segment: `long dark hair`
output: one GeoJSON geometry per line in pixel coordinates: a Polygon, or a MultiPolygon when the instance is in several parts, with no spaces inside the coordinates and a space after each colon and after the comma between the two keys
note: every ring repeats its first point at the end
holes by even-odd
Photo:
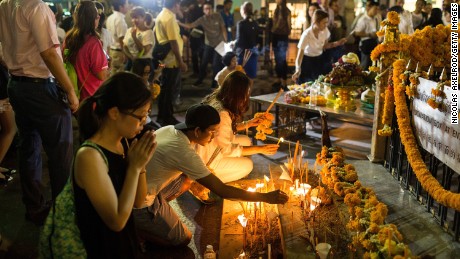
{"type": "Polygon", "coordinates": [[[69,50],[69,54],[64,57],[65,61],[75,61],[76,56],[79,50],[85,43],[86,36],[90,35],[95,36],[99,38],[99,35],[96,30],[95,25],[95,21],[98,15],[95,4],[91,1],[82,1],[78,3],[75,11],[73,15],[73,20],[74,24],[71,30],[67,34],[65,41],[65,47],[69,50]]]}
{"type": "Polygon", "coordinates": [[[98,89],[94,95],[84,100],[78,111],[78,119],[80,134],[84,139],[87,139],[94,135],[100,127],[103,120],[107,115],[109,109],[116,107],[121,111],[133,111],[152,101],[152,95],[147,86],[142,78],[132,73],[126,72],[120,72],[107,79],[98,89]]]}
{"type": "Polygon", "coordinates": [[[285,0],[281,0],[281,3],[278,5],[277,6],[274,12],[274,16],[276,17],[280,14],[278,13],[281,12],[282,18],[287,18],[289,13],[289,10],[287,6],[287,1],[285,0]]]}
{"type": "Polygon", "coordinates": [[[249,89],[252,84],[251,80],[247,75],[242,72],[238,71],[233,71],[226,76],[222,85],[212,93],[203,99],[203,103],[211,105],[215,108],[220,112],[223,108],[229,111],[230,116],[232,120],[232,128],[235,133],[236,131],[236,123],[242,120],[244,113],[248,110],[249,106],[249,89]]]}
{"type": "Polygon", "coordinates": [[[250,2],[247,1],[243,3],[241,7],[243,11],[243,12],[246,16],[246,19],[251,19],[253,16],[253,4],[250,2]]]}

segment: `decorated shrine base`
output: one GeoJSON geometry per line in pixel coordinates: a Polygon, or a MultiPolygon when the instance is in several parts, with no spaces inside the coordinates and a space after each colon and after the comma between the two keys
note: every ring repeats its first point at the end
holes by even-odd
{"type": "MultiPolygon", "coordinates": [[[[247,235],[245,252],[251,256],[247,258],[268,258],[267,249],[267,244],[271,242],[271,258],[314,258],[317,256],[314,248],[314,243],[321,243],[325,242],[331,244],[330,258],[350,258],[352,253],[349,249],[349,245],[351,238],[351,234],[346,230],[345,226],[349,217],[346,206],[339,196],[333,195],[333,204],[320,206],[310,213],[310,207],[305,212],[301,199],[291,195],[290,201],[283,205],[275,206],[276,210],[279,215],[279,219],[271,225],[270,233],[265,235],[265,247],[261,237],[255,239],[251,249],[249,235],[247,235]]],[[[219,258],[236,258],[243,252],[243,228],[239,222],[237,217],[244,212],[241,203],[234,201],[224,200],[221,225],[220,235],[219,258]]],[[[256,180],[243,180],[235,183],[234,186],[245,189],[255,186],[257,182],[256,180]]],[[[318,178],[310,173],[309,184],[314,188],[318,183],[318,178]]],[[[283,186],[276,184],[278,188],[283,186]]]]}
{"type": "MultiPolygon", "coordinates": [[[[245,202],[240,202],[228,200],[224,200],[223,205],[219,246],[219,258],[237,258],[243,251],[243,246],[244,242],[243,237],[243,228],[238,220],[238,216],[243,214],[243,207],[245,202]]],[[[268,228],[268,222],[266,221],[259,223],[257,232],[260,234],[252,236],[248,232],[252,232],[248,222],[246,237],[246,245],[244,251],[247,256],[246,258],[268,258],[268,244],[270,244],[271,250],[271,258],[283,258],[284,251],[282,241],[282,233],[280,230],[280,222],[278,217],[270,222],[270,228],[268,228]],[[261,229],[264,229],[265,237],[262,237],[261,233],[261,229]]],[[[256,180],[241,180],[232,185],[236,187],[244,189],[255,186],[257,182],[256,180]]],[[[273,205],[265,204],[264,208],[271,211],[278,213],[277,205],[273,205]]]]}
{"type": "MultiPolygon", "coordinates": [[[[346,206],[337,196],[333,195],[333,202],[329,205],[322,205],[318,207],[310,213],[310,207],[306,210],[302,209],[303,203],[298,197],[291,197],[290,201],[284,205],[279,205],[280,219],[284,238],[286,258],[316,258],[314,243],[328,243],[331,245],[330,258],[351,258],[350,252],[347,245],[350,243],[351,237],[345,226],[349,217],[346,206]]],[[[313,189],[318,183],[318,178],[310,173],[309,182],[313,189]]]]}

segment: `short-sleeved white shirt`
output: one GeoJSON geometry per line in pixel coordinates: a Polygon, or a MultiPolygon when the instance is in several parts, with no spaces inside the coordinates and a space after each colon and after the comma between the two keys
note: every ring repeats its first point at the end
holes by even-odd
{"type": "MultiPolygon", "coordinates": [[[[360,32],[364,32],[367,34],[376,33],[378,29],[378,19],[375,17],[371,17],[366,14],[368,13],[365,13],[365,14],[361,16],[357,22],[355,29],[355,31],[360,32]]],[[[366,40],[371,38],[369,37],[363,37],[362,36],[361,41],[366,40]]]]}
{"type": "Polygon", "coordinates": [[[152,158],[148,163],[146,167],[147,172],[148,194],[146,198],[145,205],[150,206],[153,202],[157,194],[165,187],[183,173],[192,179],[195,180],[203,178],[207,176],[211,173],[194,149],[187,136],[182,131],[174,129],[174,126],[165,126],[156,131],[156,135],[157,147],[152,158]]]}
{"type": "MultiPolygon", "coordinates": [[[[147,53],[143,53],[143,56],[138,58],[152,58],[152,53],[154,41],[153,32],[153,30],[148,29],[144,31],[137,31],[136,36],[142,44],[143,46],[152,45],[152,47],[147,53]]],[[[132,33],[133,27],[132,27],[127,30],[127,31],[123,40],[124,45],[128,48],[129,52],[135,57],[138,57],[139,52],[137,47],[132,37],[132,33]]]]}
{"type": "Polygon", "coordinates": [[[125,20],[125,15],[120,12],[114,10],[113,14],[108,17],[106,23],[107,30],[109,31],[112,36],[112,43],[110,46],[110,48],[118,50],[121,50],[121,46],[119,42],[119,38],[124,37],[128,28],[128,27],[125,20]]]}
{"type": "Polygon", "coordinates": [[[311,57],[315,57],[319,56],[323,53],[323,49],[325,44],[328,40],[330,36],[330,33],[328,29],[323,30],[318,33],[318,37],[315,36],[313,30],[312,31],[313,26],[311,26],[303,32],[301,36],[297,47],[300,49],[304,50],[304,55],[311,57]]]}

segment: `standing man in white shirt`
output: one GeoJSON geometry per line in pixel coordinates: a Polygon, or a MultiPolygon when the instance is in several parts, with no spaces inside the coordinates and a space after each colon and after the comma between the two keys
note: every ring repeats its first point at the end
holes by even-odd
{"type": "Polygon", "coordinates": [[[113,9],[113,13],[108,18],[106,23],[107,29],[112,36],[112,43],[110,46],[110,50],[109,55],[111,59],[111,75],[124,70],[124,64],[126,59],[123,50],[123,40],[125,35],[128,28],[127,24],[125,20],[125,14],[129,11],[128,0],[113,0],[112,3],[113,9]]]}
{"type": "Polygon", "coordinates": [[[424,0],[417,0],[415,4],[415,10],[411,13],[412,17],[412,21],[414,30],[419,29],[423,29],[423,26],[428,19],[428,13],[427,15],[424,11],[423,13],[423,9],[426,5],[426,1],[424,0]]]}
{"type": "Polygon", "coordinates": [[[367,70],[371,63],[370,55],[372,50],[378,45],[378,41],[377,32],[379,28],[379,24],[378,20],[376,16],[379,10],[379,2],[368,1],[366,5],[366,13],[362,16],[359,19],[354,30],[354,35],[360,37],[360,41],[359,46],[361,53],[361,67],[366,70],[367,70]]]}

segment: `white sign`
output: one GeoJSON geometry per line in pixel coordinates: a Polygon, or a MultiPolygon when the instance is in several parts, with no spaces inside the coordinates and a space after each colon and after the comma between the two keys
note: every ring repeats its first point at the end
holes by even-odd
{"type": "Polygon", "coordinates": [[[451,124],[451,118],[452,92],[455,92],[449,87],[444,85],[443,90],[446,96],[440,109],[434,109],[427,104],[427,100],[432,96],[431,89],[436,88],[437,83],[419,77],[421,83],[417,88],[417,94],[413,101],[413,108],[412,112],[415,129],[415,133],[420,145],[426,150],[452,169],[460,174],[460,124],[451,124]]]}

